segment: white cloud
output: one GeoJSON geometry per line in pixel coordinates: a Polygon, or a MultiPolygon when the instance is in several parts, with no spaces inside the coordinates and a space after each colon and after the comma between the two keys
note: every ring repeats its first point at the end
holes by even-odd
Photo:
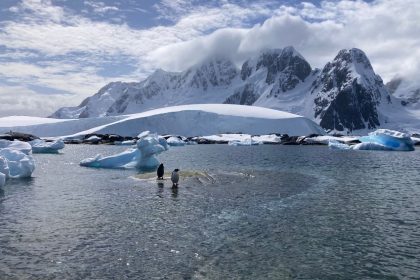
{"type": "Polygon", "coordinates": [[[86,5],[92,8],[94,13],[104,14],[111,11],[119,11],[119,8],[115,6],[108,6],[103,2],[99,1],[85,0],[84,3],[86,5]]]}
{"type": "Polygon", "coordinates": [[[50,113],[57,109],[55,108],[59,102],[65,102],[71,97],[67,96],[41,95],[33,90],[27,88],[23,86],[9,86],[0,84],[0,117],[14,115],[23,115],[46,116],[46,112],[50,113]]]}
{"type": "Polygon", "coordinates": [[[211,55],[221,49],[225,49],[227,55],[238,61],[245,57],[253,55],[263,48],[280,48],[288,45],[292,45],[305,56],[314,67],[321,67],[328,61],[334,58],[340,49],[356,47],[365,51],[370,59],[376,71],[387,81],[397,74],[413,78],[420,70],[419,60],[420,38],[418,34],[420,27],[420,20],[417,12],[420,8],[420,1],[414,0],[378,0],[371,3],[344,0],[342,1],[323,1],[319,7],[309,3],[303,3],[298,7],[281,6],[272,12],[274,15],[263,23],[248,29],[241,28],[235,29],[221,29],[213,34],[201,36],[191,40],[164,46],[152,52],[150,57],[154,63],[164,68],[181,70],[183,65],[188,66],[205,58],[207,54],[211,55]]]}

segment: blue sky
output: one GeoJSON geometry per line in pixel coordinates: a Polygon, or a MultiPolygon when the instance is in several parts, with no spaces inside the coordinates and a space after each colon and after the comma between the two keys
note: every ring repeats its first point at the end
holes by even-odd
{"type": "Polygon", "coordinates": [[[238,64],[264,48],[281,48],[291,44],[306,57],[313,67],[321,67],[342,48],[359,47],[367,53],[376,71],[386,80],[398,75],[414,79],[420,69],[420,24],[417,12],[420,8],[419,0],[335,1],[232,1],[228,0],[208,1],[175,0],[151,1],[122,0],[118,1],[67,0],[0,0],[0,116],[15,114],[47,116],[60,106],[76,106],[82,99],[95,93],[99,88],[112,81],[139,81],[158,68],[173,71],[180,71],[210,56],[222,54],[229,57],[238,64]]]}

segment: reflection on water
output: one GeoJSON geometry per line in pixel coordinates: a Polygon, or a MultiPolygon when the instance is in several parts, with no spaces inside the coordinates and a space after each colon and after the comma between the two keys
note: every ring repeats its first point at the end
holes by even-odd
{"type": "Polygon", "coordinates": [[[170,178],[157,182],[155,173],[136,174],[135,170],[107,170],[78,167],[79,159],[94,156],[98,153],[111,154],[121,151],[124,147],[68,145],[61,155],[34,155],[38,165],[33,178],[27,181],[11,180],[0,192],[0,279],[149,279],[153,278],[180,279],[350,279],[389,278],[416,279],[420,273],[419,259],[420,253],[420,180],[416,163],[420,153],[353,152],[331,151],[324,147],[274,146],[234,147],[224,145],[201,145],[173,148],[159,156],[167,170],[181,168],[179,189],[172,189],[170,178]]]}

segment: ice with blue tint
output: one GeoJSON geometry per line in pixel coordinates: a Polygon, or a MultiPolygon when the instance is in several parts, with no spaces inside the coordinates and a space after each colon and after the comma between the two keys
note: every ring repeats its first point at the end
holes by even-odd
{"type": "Polygon", "coordinates": [[[0,162],[0,172],[4,174],[6,178],[26,178],[31,176],[35,168],[35,163],[32,155],[28,155],[21,151],[16,149],[6,148],[0,150],[0,156],[2,159],[0,162]]]}
{"type": "Polygon", "coordinates": [[[162,140],[159,141],[159,135],[147,133],[140,134],[141,138],[136,142],[136,148],[127,150],[118,154],[106,157],[99,154],[94,158],[89,158],[85,159],[80,162],[81,166],[101,168],[136,168],[142,170],[146,170],[155,169],[159,165],[159,161],[154,156],[166,150],[160,143],[164,144],[162,140]]]}
{"type": "Polygon", "coordinates": [[[21,141],[16,140],[12,141],[7,140],[3,139],[0,139],[0,149],[8,148],[9,149],[18,150],[25,154],[29,155],[32,151],[32,147],[29,143],[21,141]]]}
{"type": "Polygon", "coordinates": [[[414,144],[409,134],[387,129],[379,129],[373,132],[372,132],[367,136],[360,137],[359,141],[363,143],[374,143],[379,145],[374,146],[364,145],[366,146],[360,145],[360,149],[382,149],[380,145],[385,146],[387,150],[402,151],[414,151],[414,144]]]}
{"type": "Polygon", "coordinates": [[[233,146],[249,146],[263,144],[257,141],[252,140],[251,136],[250,138],[238,140],[232,140],[228,142],[228,145],[233,146]]]}
{"type": "Polygon", "coordinates": [[[330,149],[339,150],[348,150],[353,148],[351,146],[340,142],[335,140],[329,140],[328,145],[328,146],[330,149]]]}
{"type": "Polygon", "coordinates": [[[332,149],[351,150],[370,150],[393,151],[414,151],[414,144],[409,134],[387,129],[379,129],[371,133],[370,132],[368,136],[364,136],[359,138],[360,143],[352,146],[337,142],[338,141],[330,141],[328,146],[332,149]]]}
{"type": "Polygon", "coordinates": [[[59,153],[57,152],[62,149],[66,146],[65,145],[63,141],[59,139],[51,142],[47,142],[43,140],[39,139],[35,139],[35,140],[29,142],[29,143],[32,147],[32,152],[35,153],[59,153]]]}
{"type": "Polygon", "coordinates": [[[171,146],[184,146],[186,143],[182,140],[177,137],[173,136],[170,137],[166,140],[168,145],[171,146]]]}
{"type": "Polygon", "coordinates": [[[31,176],[35,168],[35,164],[34,160],[32,156],[32,148],[30,144],[18,140],[12,141],[4,140],[0,140],[0,186],[4,186],[8,178],[26,178],[31,176]]]}

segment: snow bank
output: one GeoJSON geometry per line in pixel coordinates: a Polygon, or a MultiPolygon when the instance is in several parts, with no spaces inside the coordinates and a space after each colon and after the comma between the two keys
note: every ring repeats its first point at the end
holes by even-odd
{"type": "Polygon", "coordinates": [[[29,143],[32,147],[32,152],[35,153],[59,153],[57,152],[65,147],[64,141],[60,140],[56,140],[51,142],[47,142],[43,140],[39,139],[37,139],[30,142],[29,143]]]}
{"type": "Polygon", "coordinates": [[[414,144],[412,140],[408,134],[392,130],[384,129],[379,129],[374,132],[369,133],[369,135],[360,137],[359,139],[362,143],[350,146],[336,141],[329,141],[329,147],[333,149],[339,149],[346,150],[350,149],[355,150],[370,150],[393,151],[414,151],[414,144]]]}
{"type": "Polygon", "coordinates": [[[166,150],[165,147],[160,144],[159,137],[155,134],[144,134],[141,139],[138,140],[136,144],[136,148],[127,150],[121,153],[106,157],[101,156],[103,155],[98,155],[94,158],[88,158],[81,161],[80,164],[81,166],[101,168],[136,168],[144,170],[153,169],[157,167],[159,163],[155,156],[156,155],[166,150]]]}

